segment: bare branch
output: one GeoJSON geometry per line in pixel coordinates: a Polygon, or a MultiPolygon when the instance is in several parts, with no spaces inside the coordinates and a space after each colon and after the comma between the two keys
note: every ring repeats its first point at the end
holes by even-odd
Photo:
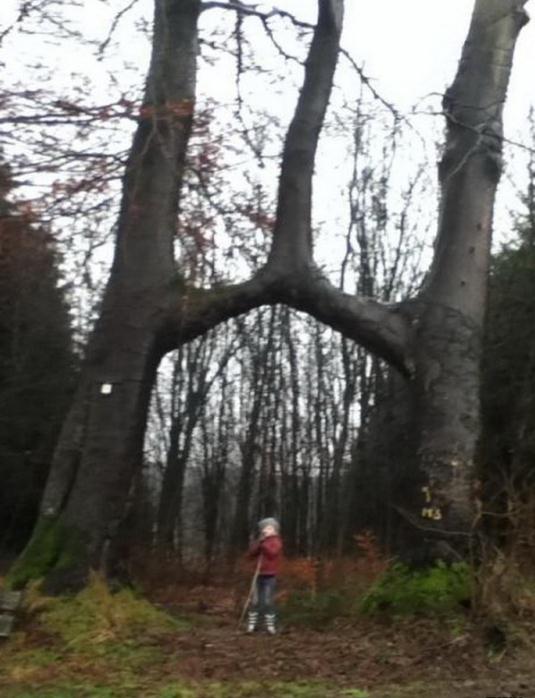
{"type": "Polygon", "coordinates": [[[99,60],[103,59],[103,55],[112,38],[115,31],[123,16],[129,12],[138,2],[140,0],[130,0],[130,2],[121,10],[116,14],[111,25],[106,38],[99,46],[97,55],[99,56],[99,60]]]}
{"type": "Polygon", "coordinates": [[[246,5],[239,2],[224,2],[216,0],[211,0],[201,4],[201,12],[212,9],[222,9],[235,11],[244,15],[257,17],[265,21],[274,17],[278,17],[289,20],[294,26],[305,29],[311,30],[315,30],[315,25],[299,20],[291,13],[277,8],[274,8],[267,13],[257,10],[255,5],[246,5]]]}

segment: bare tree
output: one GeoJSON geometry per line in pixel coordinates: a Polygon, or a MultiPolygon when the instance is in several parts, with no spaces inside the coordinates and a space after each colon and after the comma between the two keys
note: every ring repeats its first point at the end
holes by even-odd
{"type": "MultiPolygon", "coordinates": [[[[246,282],[203,289],[187,284],[173,257],[173,241],[184,162],[194,110],[198,16],[204,5],[198,0],[156,0],[152,56],[137,128],[125,172],[114,262],[74,403],[63,429],[42,504],[42,515],[30,544],[11,574],[15,584],[48,570],[49,586],[83,585],[90,567],[112,571],[114,541],[134,472],[139,467],[145,419],[155,370],[163,354],[201,334],[223,320],[264,304],[284,303],[313,315],[393,364],[407,379],[411,396],[410,456],[421,486],[414,494],[412,513],[417,525],[432,530],[452,548],[462,548],[470,538],[472,515],[470,487],[479,420],[478,390],[481,334],[495,190],[501,172],[502,115],[516,38],[526,19],[523,0],[477,0],[456,79],[443,100],[448,130],[440,168],[441,196],[435,254],[426,285],[412,301],[390,304],[343,293],[326,279],[314,263],[311,220],[312,183],[316,149],[330,95],[338,56],[344,0],[318,0],[319,13],[305,66],[304,81],[283,148],[273,242],[266,264],[246,282]],[[35,570],[36,552],[42,565],[35,570]]],[[[222,3],[244,13],[243,3],[222,3]]]]}

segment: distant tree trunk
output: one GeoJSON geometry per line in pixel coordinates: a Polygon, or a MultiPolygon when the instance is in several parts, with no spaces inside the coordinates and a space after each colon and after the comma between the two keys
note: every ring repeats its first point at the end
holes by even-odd
{"type": "Polygon", "coordinates": [[[229,424],[228,410],[229,388],[226,374],[223,374],[222,379],[217,429],[216,434],[212,436],[214,442],[212,450],[208,449],[209,439],[206,418],[202,421],[204,455],[202,465],[201,485],[203,508],[203,517],[205,537],[205,558],[209,569],[215,551],[217,539],[217,529],[219,518],[222,492],[225,481],[227,463],[229,456],[229,444],[231,436],[231,430],[229,424]]]}
{"type": "MultiPolygon", "coordinates": [[[[246,431],[244,439],[240,445],[241,457],[241,465],[237,487],[233,522],[231,536],[231,554],[243,549],[247,544],[251,530],[252,499],[254,483],[256,462],[259,455],[261,439],[261,423],[262,409],[266,393],[269,388],[269,357],[272,350],[274,335],[274,324],[275,312],[272,308],[264,348],[252,344],[250,348],[252,364],[251,387],[253,389],[252,400],[247,420],[246,431]]],[[[263,320],[259,314],[259,321],[263,320]]]]}
{"type": "MultiPolygon", "coordinates": [[[[285,549],[290,553],[303,552],[300,540],[301,536],[300,528],[301,510],[303,502],[300,497],[300,475],[299,470],[301,418],[299,402],[300,396],[300,391],[297,353],[292,328],[291,312],[286,308],[282,316],[282,328],[283,340],[286,345],[289,367],[289,387],[291,391],[291,398],[284,401],[283,410],[287,413],[289,408],[290,435],[288,448],[289,452],[288,462],[281,460],[281,481],[282,501],[281,505],[285,536],[285,549]]],[[[289,418],[285,417],[285,423],[289,418]]]]}
{"type": "Polygon", "coordinates": [[[349,455],[348,450],[349,446],[351,409],[356,393],[356,373],[351,348],[347,340],[341,337],[341,348],[344,385],[341,403],[339,409],[339,418],[336,425],[336,430],[333,436],[333,467],[327,490],[327,499],[331,504],[327,525],[327,539],[329,547],[341,552],[344,540],[344,506],[346,499],[343,494],[342,489],[346,474],[344,467],[345,462],[349,455]]]}
{"type": "MultiPolygon", "coordinates": [[[[158,541],[161,546],[176,550],[181,557],[182,551],[182,541],[181,528],[183,492],[187,466],[193,441],[193,436],[202,412],[202,408],[210,387],[207,381],[207,373],[209,369],[210,354],[206,350],[206,341],[204,337],[196,346],[189,345],[185,352],[185,371],[181,356],[179,365],[175,365],[174,374],[186,372],[186,386],[183,405],[174,404],[169,433],[169,445],[160,497],[158,513],[158,541]]],[[[176,393],[177,387],[173,386],[172,390],[176,393]]]]}

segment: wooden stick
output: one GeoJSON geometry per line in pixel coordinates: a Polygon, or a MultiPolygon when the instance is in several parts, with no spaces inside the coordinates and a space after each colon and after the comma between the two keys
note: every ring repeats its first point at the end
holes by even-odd
{"type": "Polygon", "coordinates": [[[243,607],[238,623],[240,626],[245,616],[247,610],[250,604],[255,588],[259,573],[261,561],[261,555],[259,555],[258,561],[256,567],[252,580],[247,598],[243,607]]]}

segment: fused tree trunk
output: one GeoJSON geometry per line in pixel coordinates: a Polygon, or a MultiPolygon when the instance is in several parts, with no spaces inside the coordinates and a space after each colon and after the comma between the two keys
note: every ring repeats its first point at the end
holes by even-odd
{"type": "MultiPolygon", "coordinates": [[[[181,178],[194,106],[199,0],[156,0],[152,56],[142,109],[125,175],[115,257],[100,316],[88,347],[86,364],[77,395],[63,430],[43,502],[42,515],[30,544],[10,574],[14,585],[45,573],[59,588],[84,584],[91,566],[108,571],[113,558],[113,542],[135,471],[139,466],[148,401],[156,367],[162,355],[226,319],[263,304],[284,303],[314,316],[388,361],[408,379],[413,402],[411,417],[412,460],[420,475],[410,519],[449,540],[469,538],[471,519],[470,484],[473,452],[478,429],[478,365],[494,195],[500,172],[501,119],[516,38],[525,19],[524,0],[476,0],[472,22],[457,78],[444,99],[449,132],[440,171],[442,194],[435,256],[425,291],[413,301],[392,306],[344,293],[328,282],[314,264],[311,222],[312,184],[315,155],[336,68],[343,14],[343,0],[318,0],[318,19],[306,62],[303,85],[284,145],[273,244],[265,267],[245,283],[206,289],[190,288],[183,280],[173,258],[173,242],[181,178]]],[[[233,12],[246,12],[241,2],[229,5],[233,12]]],[[[243,537],[243,521],[235,530],[243,537]]]]}

